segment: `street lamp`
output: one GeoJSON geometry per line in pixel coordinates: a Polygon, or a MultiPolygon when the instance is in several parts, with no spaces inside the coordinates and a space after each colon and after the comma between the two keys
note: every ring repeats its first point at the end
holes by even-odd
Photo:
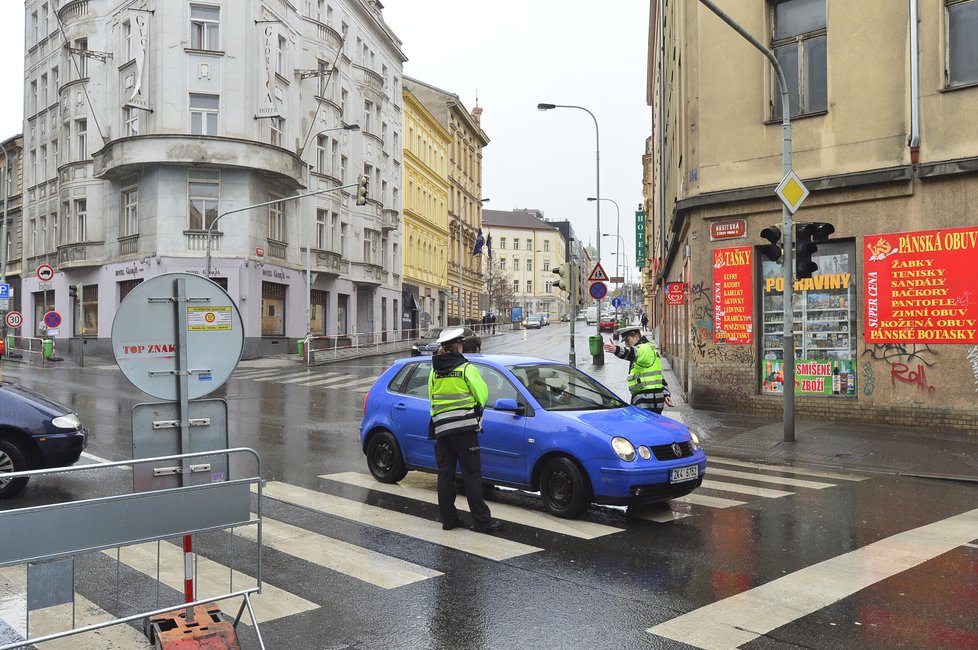
{"type": "MultiPolygon", "coordinates": [[[[461,211],[457,215],[458,260],[459,279],[458,298],[458,305],[457,303],[459,321],[458,325],[463,326],[463,257],[462,216],[461,211]]],[[[469,205],[480,204],[484,204],[490,201],[490,198],[481,198],[468,201],[464,204],[463,209],[467,208],[469,205]]]]}
{"type": "MultiPolygon", "coordinates": [[[[572,108],[587,112],[594,122],[596,141],[595,153],[596,161],[596,233],[596,254],[597,258],[596,263],[600,264],[601,256],[600,193],[600,144],[599,129],[597,119],[591,111],[584,107],[572,105],[561,105],[546,103],[538,103],[537,107],[541,112],[558,108],[572,108]]],[[[592,365],[604,365],[604,350],[599,345],[597,353],[592,356],[592,365]]],[[[601,339],[600,319],[601,309],[601,300],[597,299],[596,306],[598,315],[596,329],[596,336],[601,339]]]]}
{"type": "MultiPolygon", "coordinates": [[[[311,248],[313,240],[313,213],[310,213],[307,223],[307,246],[305,259],[306,285],[306,321],[307,325],[306,344],[308,348],[308,339],[311,335],[311,287],[312,283],[311,276],[311,248]]],[[[316,136],[335,131],[360,131],[360,124],[348,124],[343,126],[330,128],[319,131],[316,136]]],[[[308,188],[311,184],[311,165],[306,164],[306,184],[308,188]]]]}
{"type": "Polygon", "coordinates": [[[0,283],[6,283],[7,250],[8,246],[7,241],[8,234],[7,217],[9,190],[9,156],[5,147],[0,141],[0,148],[3,152],[4,159],[3,178],[3,219],[2,228],[0,228],[0,283]]]}
{"type": "MultiPolygon", "coordinates": [[[[621,241],[621,248],[623,251],[625,247],[624,242],[620,235],[620,210],[617,202],[609,198],[603,198],[599,199],[596,197],[587,197],[588,202],[603,200],[601,201],[609,201],[615,205],[617,218],[616,223],[616,232],[618,237],[621,241]]],[[[616,261],[616,276],[621,275],[618,271],[617,264],[617,259],[616,261]]],[[[617,243],[616,241],[616,252],[618,252],[617,243]]],[[[608,236],[607,234],[603,234],[603,236],[608,236]]]]}

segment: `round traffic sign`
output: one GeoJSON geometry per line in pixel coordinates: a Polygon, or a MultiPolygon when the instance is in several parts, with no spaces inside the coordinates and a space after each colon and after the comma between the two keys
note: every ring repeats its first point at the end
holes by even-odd
{"type": "Polygon", "coordinates": [[[47,328],[51,329],[58,328],[62,322],[62,317],[58,312],[54,311],[48,311],[43,317],[43,321],[47,328]]]}
{"type": "Polygon", "coordinates": [[[11,311],[6,314],[5,321],[7,326],[13,329],[18,329],[22,325],[23,321],[23,317],[21,313],[16,311],[11,311]]]}
{"type": "Polygon", "coordinates": [[[589,289],[589,293],[593,299],[599,300],[603,298],[607,293],[607,286],[602,282],[595,282],[590,285],[589,289]]]}
{"type": "Polygon", "coordinates": [[[45,263],[39,265],[36,270],[36,275],[39,280],[43,282],[48,282],[52,280],[55,272],[53,267],[50,265],[45,263]]]}
{"type": "Polygon", "coordinates": [[[620,298],[616,297],[611,300],[611,302],[612,306],[616,308],[621,306],[622,302],[620,298]]]}

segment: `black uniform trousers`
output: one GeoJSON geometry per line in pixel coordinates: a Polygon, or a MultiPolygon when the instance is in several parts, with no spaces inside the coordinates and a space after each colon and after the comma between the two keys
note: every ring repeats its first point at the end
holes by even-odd
{"type": "Polygon", "coordinates": [[[475,525],[484,525],[489,523],[491,519],[490,509],[484,501],[481,474],[481,458],[477,432],[451,434],[437,440],[435,446],[435,451],[437,466],[437,491],[440,514],[443,524],[461,521],[455,505],[456,493],[455,475],[456,465],[460,465],[467,500],[475,525]]]}

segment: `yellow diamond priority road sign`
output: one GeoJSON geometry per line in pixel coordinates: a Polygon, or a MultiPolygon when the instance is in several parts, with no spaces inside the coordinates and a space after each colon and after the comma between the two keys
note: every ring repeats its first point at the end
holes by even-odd
{"type": "Polygon", "coordinates": [[[787,173],[776,189],[776,194],[788,209],[790,213],[794,214],[808,196],[809,191],[802,182],[793,170],[787,173]]]}

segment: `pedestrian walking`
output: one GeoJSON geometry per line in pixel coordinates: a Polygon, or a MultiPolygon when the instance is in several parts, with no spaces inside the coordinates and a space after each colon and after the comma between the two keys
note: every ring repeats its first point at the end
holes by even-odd
{"type": "Polygon", "coordinates": [[[647,328],[648,322],[648,318],[647,314],[643,312],[640,320],[643,333],[647,328]]]}
{"type": "Polygon", "coordinates": [[[496,315],[491,313],[490,317],[491,333],[494,334],[496,333],[496,315]]]}
{"type": "Polygon", "coordinates": [[[489,533],[503,529],[503,523],[493,518],[483,496],[480,449],[478,439],[484,407],[488,397],[488,388],[476,366],[470,364],[462,354],[464,328],[450,328],[443,331],[437,341],[439,348],[432,360],[432,367],[428,382],[431,407],[431,420],[429,426],[429,439],[434,439],[437,468],[437,495],[443,530],[450,530],[464,526],[454,503],[457,495],[455,479],[456,465],[460,466],[470,512],[474,520],[473,531],[489,533]]]}
{"type": "Polygon", "coordinates": [[[632,399],[632,405],[661,414],[665,405],[673,406],[673,402],[663,374],[661,358],[656,348],[642,334],[641,325],[633,325],[620,328],[616,331],[623,344],[619,345],[608,343],[604,345],[605,351],[612,353],[619,358],[629,361],[627,380],[632,399]]]}

